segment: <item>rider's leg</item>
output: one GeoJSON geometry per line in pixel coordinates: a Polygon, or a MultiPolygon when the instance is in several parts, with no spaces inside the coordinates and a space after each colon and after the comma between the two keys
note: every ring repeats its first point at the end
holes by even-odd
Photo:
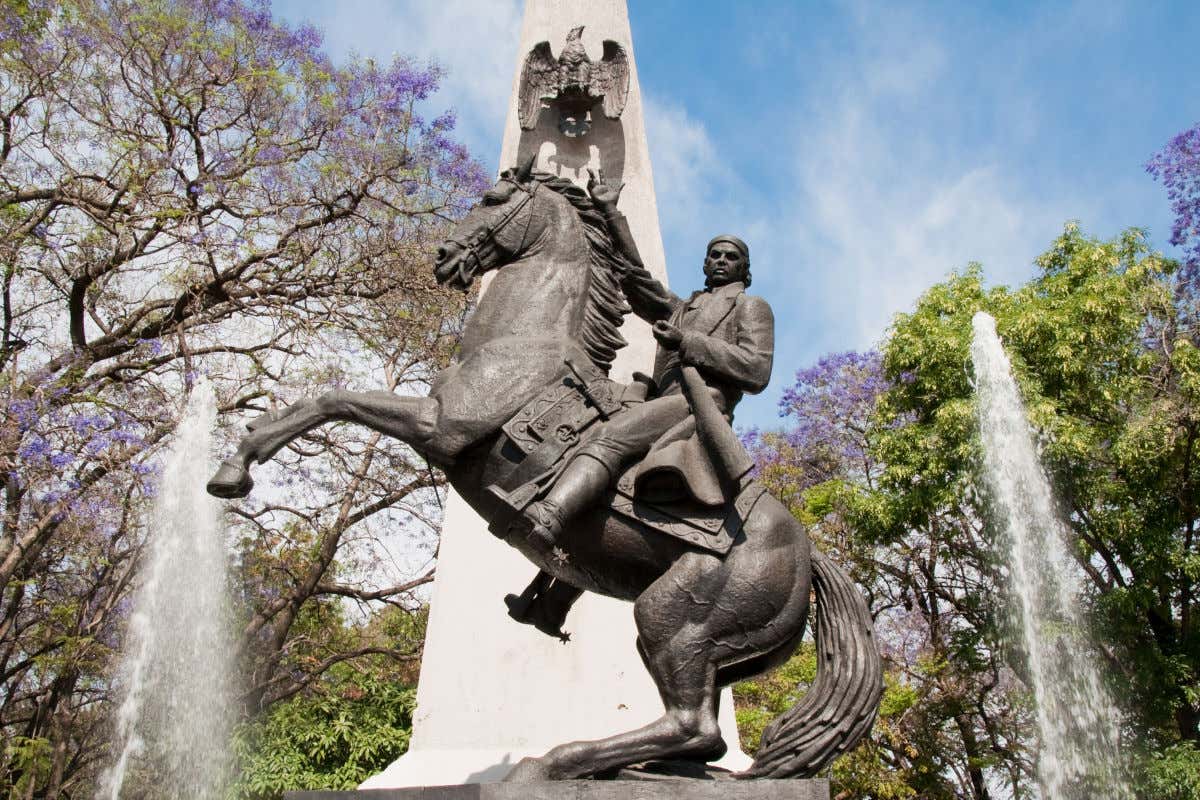
{"type": "Polygon", "coordinates": [[[687,401],[681,394],[659,398],[631,407],[603,425],[597,433],[580,447],[545,499],[531,505],[515,523],[512,532],[529,536],[543,547],[550,548],[566,522],[596,502],[610,484],[624,463],[647,452],[651,445],[669,429],[684,419],[690,411],[687,401]]]}

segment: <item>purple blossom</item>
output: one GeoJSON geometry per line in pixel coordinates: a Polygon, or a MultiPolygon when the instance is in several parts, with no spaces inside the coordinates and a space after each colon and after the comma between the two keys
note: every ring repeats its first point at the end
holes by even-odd
{"type": "Polygon", "coordinates": [[[440,131],[449,131],[455,128],[457,120],[457,116],[455,111],[451,109],[434,119],[429,126],[431,130],[440,131]]]}
{"type": "Polygon", "coordinates": [[[154,339],[144,339],[139,341],[139,344],[146,347],[152,355],[157,356],[164,352],[166,347],[161,339],[156,338],[154,339]]]}
{"type": "Polygon", "coordinates": [[[384,91],[396,100],[420,100],[427,99],[437,88],[443,72],[441,68],[433,63],[419,68],[406,59],[396,58],[383,76],[384,91]]]}
{"type": "Polygon", "coordinates": [[[100,432],[84,444],[84,452],[92,456],[100,454],[112,444],[112,437],[106,432],[100,432]]]}
{"type": "Polygon", "coordinates": [[[1175,217],[1170,244],[1184,248],[1185,276],[1195,279],[1200,271],[1200,122],[1176,136],[1146,164],[1146,171],[1165,185],[1175,217]]]}
{"type": "Polygon", "coordinates": [[[127,444],[142,444],[143,438],[139,432],[126,428],[117,428],[110,433],[112,441],[127,444]]]}
{"type": "Polygon", "coordinates": [[[891,385],[883,373],[881,356],[877,351],[864,353],[848,352],[826,355],[812,367],[800,370],[793,385],[786,389],[780,401],[780,415],[792,419],[795,425],[786,433],[787,443],[801,453],[820,453],[845,460],[856,466],[864,464],[868,456],[867,432],[877,399],[891,385]]]}
{"type": "Polygon", "coordinates": [[[23,460],[30,461],[45,459],[49,454],[51,449],[50,443],[45,439],[39,436],[33,436],[19,448],[18,453],[23,460]]]}
{"type": "Polygon", "coordinates": [[[107,424],[107,420],[102,416],[95,414],[81,414],[72,416],[69,420],[69,423],[74,432],[79,435],[83,435],[93,428],[97,428],[107,424]]]}
{"type": "Polygon", "coordinates": [[[39,420],[39,404],[31,399],[16,399],[10,401],[8,405],[8,412],[15,418],[19,430],[23,433],[32,429],[39,420]]]}

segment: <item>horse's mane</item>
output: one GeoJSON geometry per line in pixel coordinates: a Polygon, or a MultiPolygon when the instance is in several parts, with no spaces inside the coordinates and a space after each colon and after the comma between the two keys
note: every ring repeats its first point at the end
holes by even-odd
{"type": "Polygon", "coordinates": [[[617,277],[621,268],[621,256],[616,249],[605,220],[587,193],[569,180],[546,173],[535,173],[533,178],[569,201],[581,220],[589,246],[590,270],[588,294],[580,336],[586,353],[595,366],[607,375],[617,352],[628,343],[618,331],[624,316],[631,311],[617,277]]]}

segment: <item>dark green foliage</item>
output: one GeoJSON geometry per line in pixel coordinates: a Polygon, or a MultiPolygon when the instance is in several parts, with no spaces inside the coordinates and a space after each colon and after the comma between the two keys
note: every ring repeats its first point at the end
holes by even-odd
{"type": "MultiPolygon", "coordinates": [[[[789,661],[771,673],[756,680],[742,682],[733,687],[741,744],[745,752],[753,755],[758,749],[763,731],[769,723],[800,700],[816,676],[816,650],[812,643],[806,642],[789,661]]],[[[905,780],[904,774],[880,759],[879,748],[872,742],[868,742],[836,763],[833,769],[834,779],[840,790],[853,792],[851,796],[869,796],[885,800],[914,797],[914,791],[905,780]]],[[[916,701],[916,696],[910,687],[901,684],[888,676],[874,736],[896,736],[894,725],[916,701]]]]}
{"type": "Polygon", "coordinates": [[[240,800],[275,800],[285,791],[308,789],[352,789],[372,774],[377,773],[408,749],[415,703],[415,687],[395,681],[391,671],[376,665],[362,667],[339,665],[330,670],[315,688],[274,706],[261,720],[241,726],[234,737],[234,747],[242,772],[231,795],[240,800]]]}
{"type": "Polygon", "coordinates": [[[1146,755],[1142,772],[1139,776],[1138,784],[1143,797],[1155,800],[1195,800],[1200,797],[1200,753],[1193,742],[1185,742],[1146,755]]]}

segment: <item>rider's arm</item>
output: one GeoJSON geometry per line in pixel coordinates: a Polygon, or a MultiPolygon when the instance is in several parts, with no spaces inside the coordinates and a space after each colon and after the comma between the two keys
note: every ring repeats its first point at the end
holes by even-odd
{"type": "Polygon", "coordinates": [[[649,322],[669,319],[682,300],[651,275],[645,268],[631,233],[625,216],[614,208],[603,208],[602,212],[617,249],[624,261],[626,269],[620,275],[622,287],[635,314],[649,322]]]}
{"type": "Polygon", "coordinates": [[[736,307],[732,341],[694,331],[685,331],[680,348],[681,360],[698,368],[701,372],[731,383],[752,394],[761,392],[769,382],[772,369],[774,344],[774,320],[770,306],[761,298],[749,295],[742,295],[736,307]]]}

